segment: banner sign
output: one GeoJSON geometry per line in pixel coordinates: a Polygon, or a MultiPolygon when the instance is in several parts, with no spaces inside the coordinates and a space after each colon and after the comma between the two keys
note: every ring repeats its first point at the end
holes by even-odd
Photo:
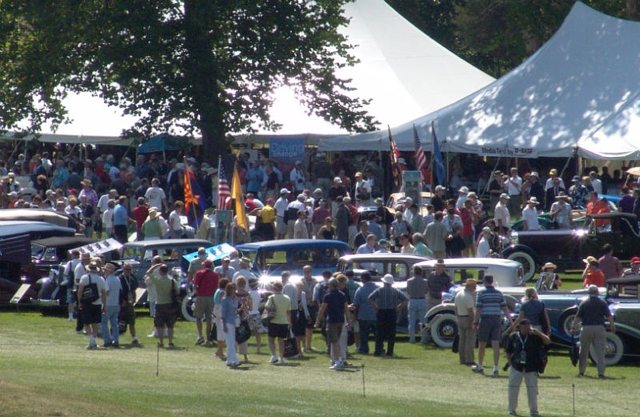
{"type": "Polygon", "coordinates": [[[305,161],[305,138],[301,136],[302,137],[287,137],[285,138],[271,137],[269,141],[269,158],[277,163],[280,170],[284,173],[290,171],[294,166],[296,161],[305,161]]]}
{"type": "Polygon", "coordinates": [[[533,158],[537,157],[537,152],[535,148],[529,147],[501,147],[488,145],[486,146],[480,146],[480,155],[483,156],[508,157],[533,158]]]}

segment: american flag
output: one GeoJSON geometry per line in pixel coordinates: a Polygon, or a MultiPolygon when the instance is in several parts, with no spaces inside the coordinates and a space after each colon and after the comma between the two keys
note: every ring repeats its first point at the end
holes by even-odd
{"type": "Polygon", "coordinates": [[[218,196],[217,209],[221,210],[226,208],[226,199],[231,197],[231,194],[228,180],[224,171],[224,167],[222,163],[222,159],[220,156],[219,160],[218,175],[218,196]]]}
{"type": "Polygon", "coordinates": [[[416,169],[421,172],[422,177],[423,181],[428,182],[427,167],[427,162],[424,150],[421,144],[416,127],[413,125],[415,151],[416,169]]]}

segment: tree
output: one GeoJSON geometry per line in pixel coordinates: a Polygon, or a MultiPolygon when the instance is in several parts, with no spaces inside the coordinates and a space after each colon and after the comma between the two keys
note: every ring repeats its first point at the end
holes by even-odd
{"type": "Polygon", "coordinates": [[[273,98],[273,89],[284,84],[292,85],[310,111],[350,131],[372,130],[376,121],[364,111],[367,101],[354,96],[349,81],[336,75],[336,69],[355,63],[346,38],[337,29],[348,22],[342,15],[342,7],[349,0],[182,0],[62,0],[51,2],[32,0],[0,1],[0,81],[0,124],[6,129],[15,128],[22,120],[28,120],[28,130],[37,131],[46,120],[59,125],[66,116],[62,101],[69,92],[91,92],[103,98],[107,104],[121,108],[123,113],[140,117],[140,121],[128,132],[143,135],[180,128],[190,134],[199,131],[203,137],[205,159],[212,159],[226,148],[226,135],[231,132],[251,131],[256,125],[273,130],[278,127],[269,117],[268,110],[273,98]]]}

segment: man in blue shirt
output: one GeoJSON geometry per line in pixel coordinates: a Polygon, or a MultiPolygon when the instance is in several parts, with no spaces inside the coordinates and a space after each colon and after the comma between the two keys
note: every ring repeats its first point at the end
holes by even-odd
{"type": "Polygon", "coordinates": [[[493,351],[493,361],[494,363],[492,375],[498,377],[498,364],[500,352],[500,342],[502,327],[502,313],[506,316],[511,326],[513,323],[503,294],[493,286],[493,275],[484,275],[483,282],[485,288],[477,293],[476,304],[476,320],[473,325],[477,328],[477,334],[479,347],[478,358],[478,364],[471,367],[473,371],[479,373],[483,372],[483,362],[486,345],[490,340],[493,351]]]}
{"type": "Polygon", "coordinates": [[[114,233],[116,240],[123,244],[128,241],[128,234],[127,229],[128,223],[134,221],[129,218],[126,206],[127,196],[120,196],[118,199],[118,203],[115,208],[113,217],[114,225],[114,233]]]}
{"type": "Polygon", "coordinates": [[[370,333],[375,333],[376,319],[376,313],[373,307],[368,301],[369,295],[378,288],[372,281],[369,272],[363,272],[360,279],[363,285],[355,291],[355,293],[351,307],[352,311],[357,311],[357,318],[359,326],[359,346],[357,352],[363,354],[368,354],[369,350],[368,341],[370,333]]]}
{"type": "Polygon", "coordinates": [[[374,356],[381,356],[385,353],[383,348],[385,339],[387,341],[387,347],[386,356],[392,357],[394,348],[396,334],[397,310],[400,306],[406,303],[408,299],[405,294],[393,287],[394,279],[391,274],[385,274],[382,279],[384,286],[372,292],[368,299],[376,311],[377,324],[376,333],[376,342],[374,356]]]}

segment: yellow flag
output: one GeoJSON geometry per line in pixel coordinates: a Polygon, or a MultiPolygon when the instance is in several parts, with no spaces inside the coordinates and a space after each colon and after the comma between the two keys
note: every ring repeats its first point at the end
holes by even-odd
{"type": "Polygon", "coordinates": [[[238,226],[242,227],[249,234],[249,230],[248,217],[247,219],[245,208],[240,179],[237,167],[237,164],[235,164],[232,178],[231,197],[235,202],[235,211],[237,218],[237,222],[238,226]]]}

